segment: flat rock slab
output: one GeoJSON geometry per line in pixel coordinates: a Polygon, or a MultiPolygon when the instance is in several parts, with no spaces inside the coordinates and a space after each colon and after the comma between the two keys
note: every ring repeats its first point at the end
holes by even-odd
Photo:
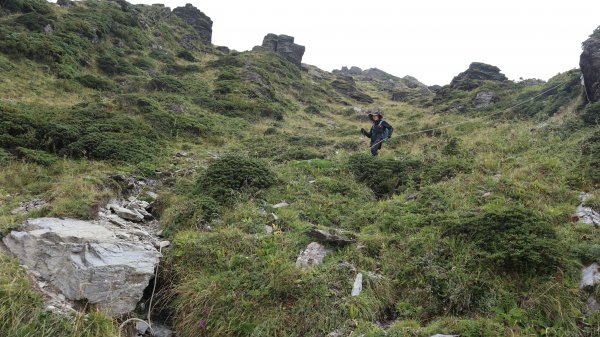
{"type": "Polygon", "coordinates": [[[329,231],[320,229],[311,229],[306,234],[322,242],[327,242],[340,245],[345,245],[350,244],[355,242],[355,240],[335,233],[330,233],[329,231]]]}
{"type": "Polygon", "coordinates": [[[57,289],[69,300],[86,300],[109,315],[120,315],[134,310],[150,280],[154,275],[154,269],[161,255],[152,245],[139,241],[126,240],[107,227],[95,222],[70,219],[47,218],[25,220],[19,231],[14,231],[2,239],[8,250],[18,258],[23,265],[57,289]]]}
{"type": "Polygon", "coordinates": [[[592,264],[582,270],[582,278],[580,284],[580,288],[582,289],[590,287],[592,287],[599,282],[600,282],[600,276],[599,267],[597,263],[592,263],[592,264]]]}
{"type": "Polygon", "coordinates": [[[326,248],[320,244],[316,242],[311,242],[299,255],[296,262],[296,267],[302,269],[314,267],[320,265],[327,254],[326,248]]]}

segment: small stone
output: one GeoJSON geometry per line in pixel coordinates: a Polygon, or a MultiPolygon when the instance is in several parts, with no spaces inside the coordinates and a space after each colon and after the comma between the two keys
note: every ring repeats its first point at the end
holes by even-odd
{"type": "Polygon", "coordinates": [[[275,213],[271,213],[271,218],[272,216],[273,221],[278,221],[280,220],[279,215],[278,217],[275,213]]]}
{"type": "Polygon", "coordinates": [[[580,288],[582,289],[590,287],[590,288],[597,284],[600,280],[600,278],[599,267],[597,263],[592,263],[592,264],[582,270],[582,278],[580,284],[580,288]]]}
{"type": "Polygon", "coordinates": [[[144,218],[144,216],[140,214],[139,213],[123,207],[112,204],[110,207],[118,216],[124,219],[136,222],[142,222],[144,218]]]}
{"type": "Polygon", "coordinates": [[[273,232],[273,227],[268,225],[265,225],[264,227],[267,234],[272,234],[273,232]]]}
{"type": "Polygon", "coordinates": [[[275,209],[284,208],[289,206],[290,205],[286,202],[285,201],[281,202],[272,206],[275,209]]]}
{"type": "Polygon", "coordinates": [[[482,197],[485,197],[483,198],[491,196],[493,194],[491,192],[487,192],[483,194],[482,197]]]}
{"type": "Polygon", "coordinates": [[[164,248],[170,246],[170,241],[164,240],[165,241],[160,241],[159,246],[159,248],[164,248]]]}
{"type": "Polygon", "coordinates": [[[302,269],[313,267],[320,265],[327,254],[326,248],[320,244],[316,242],[311,242],[299,255],[296,262],[296,267],[302,269]]]}
{"type": "Polygon", "coordinates": [[[359,296],[362,291],[362,281],[363,277],[362,273],[358,273],[355,279],[352,290],[351,296],[359,296]]]}

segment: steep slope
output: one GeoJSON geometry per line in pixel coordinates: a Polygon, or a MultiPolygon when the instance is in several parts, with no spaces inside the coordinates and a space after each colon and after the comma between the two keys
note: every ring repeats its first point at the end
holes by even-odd
{"type": "MultiPolygon", "coordinates": [[[[435,93],[412,77],[399,78],[376,69],[350,69],[330,73],[265,50],[233,52],[211,45],[206,31],[209,19],[188,7],[201,21],[184,20],[166,7],[131,5],[124,1],[61,1],[61,7],[41,1],[0,0],[0,232],[4,235],[27,217],[51,216],[90,219],[110,198],[125,193],[113,176],[137,176],[161,181],[160,197],[153,210],[163,225],[163,234],[170,242],[159,276],[154,319],[169,324],[179,336],[429,336],[440,333],[468,336],[594,336],[600,317],[592,311],[596,285],[580,291],[581,266],[600,261],[598,230],[573,218],[581,190],[596,194],[583,205],[598,211],[600,146],[596,104],[587,105],[578,69],[559,74],[545,83],[517,83],[503,79],[498,68],[475,63],[454,82],[435,93]],[[358,130],[369,127],[364,110],[380,107],[395,130],[378,159],[372,158],[358,130]],[[312,254],[325,254],[322,263],[307,268],[297,256],[309,246],[312,254]],[[10,211],[33,199],[44,199],[45,206],[23,215],[10,211]],[[359,296],[352,296],[354,283],[363,284],[359,296]],[[497,76],[479,76],[486,70],[497,76]]],[[[88,316],[63,317],[45,311],[24,270],[13,259],[0,252],[0,334],[10,336],[116,336],[119,323],[92,309],[88,316]]],[[[149,299],[145,298],[136,315],[143,318],[149,299]]]]}

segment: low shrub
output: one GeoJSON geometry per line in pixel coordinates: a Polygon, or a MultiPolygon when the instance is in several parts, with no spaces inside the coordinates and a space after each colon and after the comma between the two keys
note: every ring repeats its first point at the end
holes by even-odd
{"type": "Polygon", "coordinates": [[[56,162],[57,158],[48,153],[44,151],[30,149],[19,147],[17,151],[26,161],[38,164],[44,166],[49,166],[56,162]]]}
{"type": "Polygon", "coordinates": [[[471,214],[467,214],[447,223],[445,234],[475,244],[481,251],[481,258],[496,267],[508,272],[514,271],[524,273],[547,273],[555,271],[563,262],[564,254],[561,250],[561,245],[556,233],[549,222],[537,214],[521,206],[489,205],[471,214]]]}
{"type": "Polygon", "coordinates": [[[265,163],[257,159],[243,157],[243,156],[230,155],[218,159],[211,163],[204,173],[200,177],[197,181],[195,190],[197,194],[202,194],[209,195],[219,200],[228,200],[238,192],[245,191],[254,192],[272,186],[276,181],[274,174],[265,163]]]}
{"type": "Polygon", "coordinates": [[[185,87],[183,83],[175,77],[168,75],[162,75],[154,78],[149,82],[148,87],[150,90],[161,91],[176,93],[181,93],[185,91],[185,87]]]}
{"type": "Polygon", "coordinates": [[[89,74],[79,76],[75,78],[79,83],[88,88],[105,91],[115,89],[115,85],[113,81],[95,75],[89,74]]]}
{"type": "Polygon", "coordinates": [[[599,125],[600,123],[600,102],[595,102],[597,103],[593,103],[586,106],[581,115],[582,120],[588,125],[599,125]]]}
{"type": "Polygon", "coordinates": [[[177,53],[177,57],[192,62],[196,62],[197,60],[192,53],[186,50],[184,50],[177,53]]]}

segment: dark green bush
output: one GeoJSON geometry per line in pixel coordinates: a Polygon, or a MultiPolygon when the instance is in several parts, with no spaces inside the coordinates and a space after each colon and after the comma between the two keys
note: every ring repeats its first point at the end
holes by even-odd
{"type": "Polygon", "coordinates": [[[74,78],[81,84],[86,87],[98,90],[110,90],[115,89],[115,85],[113,81],[95,75],[88,74],[74,78]]]}
{"type": "Polygon", "coordinates": [[[285,160],[304,160],[317,159],[321,159],[325,157],[323,154],[310,149],[296,148],[285,152],[280,155],[280,159],[285,160]]]}
{"type": "Polygon", "coordinates": [[[406,160],[402,161],[384,158],[374,157],[369,154],[361,154],[352,155],[349,159],[348,166],[350,170],[359,181],[365,183],[375,194],[379,198],[391,195],[406,187],[412,183],[418,183],[418,175],[423,164],[419,161],[413,160],[406,160]]]}
{"type": "Polygon", "coordinates": [[[551,273],[564,262],[564,253],[557,235],[549,222],[536,213],[521,206],[489,205],[470,214],[466,214],[447,223],[445,234],[475,244],[481,251],[481,258],[495,267],[508,272],[514,271],[524,273],[551,273]]]}
{"type": "Polygon", "coordinates": [[[181,93],[185,91],[185,87],[183,83],[175,77],[168,75],[162,75],[152,79],[149,83],[148,86],[150,90],[171,92],[176,93],[181,93]]]}
{"type": "Polygon", "coordinates": [[[24,14],[18,17],[15,21],[20,24],[24,25],[26,27],[30,30],[39,32],[43,30],[48,24],[53,25],[56,19],[55,17],[50,16],[41,14],[37,12],[29,12],[31,13],[24,14]]]}
{"type": "Polygon", "coordinates": [[[303,110],[306,112],[312,114],[320,114],[320,110],[316,107],[312,105],[310,105],[303,110]]]}
{"type": "Polygon", "coordinates": [[[594,185],[600,183],[600,132],[596,132],[595,134],[590,137],[584,142],[582,150],[582,154],[579,167],[582,171],[584,177],[589,178],[594,185]]]}
{"type": "Polygon", "coordinates": [[[265,163],[257,159],[247,158],[242,156],[231,155],[218,159],[211,163],[204,173],[200,177],[197,181],[196,188],[196,194],[202,194],[211,196],[219,200],[228,200],[234,195],[242,190],[252,192],[269,187],[275,183],[276,179],[274,174],[265,163]]]}
{"type": "Polygon", "coordinates": [[[195,62],[197,61],[196,59],[192,53],[186,50],[184,50],[177,53],[177,57],[191,62],[195,62]]]}
{"type": "Polygon", "coordinates": [[[470,164],[464,160],[459,159],[455,158],[451,158],[430,163],[425,165],[421,179],[422,183],[435,183],[445,179],[450,179],[454,177],[460,173],[470,172],[471,168],[470,164]]]}
{"type": "Polygon", "coordinates": [[[30,149],[19,147],[17,151],[26,161],[38,164],[43,166],[47,166],[51,165],[57,161],[56,157],[44,151],[30,149]]]}
{"type": "Polygon", "coordinates": [[[97,64],[100,70],[109,75],[126,74],[134,74],[138,71],[126,60],[121,57],[117,57],[112,55],[106,55],[97,57],[97,64]]]}
{"type": "Polygon", "coordinates": [[[0,149],[0,166],[6,165],[10,163],[14,160],[14,156],[12,154],[1,148],[0,149]]]}
{"type": "Polygon", "coordinates": [[[44,0],[0,0],[0,7],[7,10],[11,12],[21,12],[26,13],[35,12],[41,14],[47,14],[52,12],[52,8],[48,2],[44,0]]]}
{"type": "Polygon", "coordinates": [[[587,105],[583,111],[582,115],[581,116],[582,120],[588,125],[600,125],[600,102],[595,102],[597,103],[592,103],[587,105]]]}
{"type": "Polygon", "coordinates": [[[134,59],[133,58],[132,64],[137,67],[141,69],[148,70],[153,68],[155,64],[153,60],[151,58],[145,57],[138,57],[134,59]]]}

